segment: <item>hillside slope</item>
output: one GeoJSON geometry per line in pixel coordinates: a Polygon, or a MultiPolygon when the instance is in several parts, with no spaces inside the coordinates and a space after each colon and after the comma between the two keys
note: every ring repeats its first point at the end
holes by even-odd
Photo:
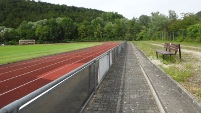
{"type": "Polygon", "coordinates": [[[46,19],[61,17],[66,17],[71,18],[74,22],[79,23],[83,21],[84,20],[90,21],[97,17],[98,17],[105,12],[94,9],[90,9],[78,7],[64,5],[52,4],[44,2],[37,2],[29,0],[0,0],[0,26],[4,26],[13,28],[17,28],[24,20],[29,21],[36,21],[46,19]]]}

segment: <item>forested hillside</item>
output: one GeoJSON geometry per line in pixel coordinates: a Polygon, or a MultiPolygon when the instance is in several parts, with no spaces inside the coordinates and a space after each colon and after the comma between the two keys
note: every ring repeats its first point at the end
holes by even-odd
{"type": "Polygon", "coordinates": [[[75,22],[79,23],[83,21],[84,20],[90,21],[97,17],[98,17],[104,12],[98,10],[92,9],[80,8],[72,6],[62,5],[58,5],[42,2],[37,2],[29,0],[0,0],[0,26],[4,26],[13,28],[17,28],[24,20],[34,22],[39,20],[55,18],[60,17],[66,17],[70,18],[75,22]]]}
{"type": "Polygon", "coordinates": [[[37,43],[56,43],[72,41],[86,41],[90,40],[97,41],[105,40],[103,36],[103,29],[106,23],[115,21],[115,19],[121,19],[125,17],[117,13],[109,12],[105,12],[94,9],[90,9],[71,6],[63,5],[58,5],[42,2],[37,2],[29,0],[0,0],[0,44],[4,43],[5,44],[18,44],[19,39],[35,39],[37,43]]]}
{"type": "Polygon", "coordinates": [[[27,0],[0,0],[0,44],[18,44],[19,39],[35,39],[37,43],[65,43],[71,41],[100,41],[123,40],[161,40],[174,41],[197,42],[201,43],[201,11],[196,13],[183,13],[179,19],[177,14],[173,10],[169,10],[169,15],[165,15],[158,12],[152,12],[150,16],[144,15],[143,14],[138,18],[134,18],[130,20],[115,12],[105,12],[94,9],[79,8],[71,6],[50,4],[51,3],[38,2],[27,0]]]}

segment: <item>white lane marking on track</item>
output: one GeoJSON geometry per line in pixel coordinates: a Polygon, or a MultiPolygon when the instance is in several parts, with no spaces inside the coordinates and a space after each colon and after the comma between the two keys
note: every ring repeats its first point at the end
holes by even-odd
{"type": "MultiPolygon", "coordinates": [[[[22,63],[10,66],[1,68],[0,67],[0,71],[2,69],[10,68],[11,67],[15,67],[26,64],[39,61],[45,59],[53,57],[54,56],[47,56],[49,57],[45,57],[41,59],[36,59],[29,62],[22,63]]],[[[92,49],[94,48],[85,48],[88,50],[92,49]]],[[[81,51],[80,51],[78,52],[83,52],[81,51]]],[[[65,55],[65,54],[64,53],[64,55],[65,55]]]]}
{"type": "MultiPolygon", "coordinates": [[[[53,73],[58,71],[69,66],[74,64],[85,59],[90,57],[94,55],[102,52],[103,50],[99,52],[92,55],[89,55],[89,56],[77,61],[65,66],[59,68],[44,75],[40,77],[38,77],[38,78],[28,82],[24,84],[14,88],[5,92],[1,94],[0,95],[1,96],[13,91],[22,87],[33,82],[38,80],[53,73]]],[[[105,48],[104,50],[106,50],[105,48]]]]}
{"type": "MultiPolygon", "coordinates": [[[[4,72],[5,73],[0,73],[0,77],[1,76],[4,74],[8,74],[8,73],[17,71],[27,68],[39,65],[45,63],[49,62],[60,59],[67,57],[71,56],[69,55],[75,55],[80,53],[74,53],[75,54],[71,54],[66,56],[61,57],[57,57],[54,59],[50,59],[48,62],[47,60],[44,62],[32,65],[26,67],[20,68],[10,71],[4,72]]],[[[85,50],[84,52],[86,52],[85,50]]],[[[81,53],[83,52],[79,52],[81,53]]],[[[89,50],[88,49],[88,51],[89,51],[89,50]]],[[[39,61],[40,61],[40,60],[39,59],[39,61]]],[[[43,59],[43,61],[44,61],[44,60],[43,59]]],[[[28,63],[27,62],[27,64],[28,64],[28,63]]]]}
{"type": "MultiPolygon", "coordinates": [[[[50,62],[55,60],[60,59],[74,55],[82,53],[85,53],[92,50],[92,48],[89,48],[84,51],[80,51],[76,53],[70,54],[66,54],[68,55],[64,56],[65,54],[64,53],[61,57],[57,57],[54,59],[50,59],[48,62],[47,60],[44,62],[32,65],[26,67],[20,68],[10,71],[4,72],[5,73],[0,73],[0,77],[1,76],[5,74],[9,74],[8,73],[17,71],[31,67],[39,65],[43,63],[45,63],[50,62]]],[[[28,63],[24,63],[26,64],[30,63],[29,61],[28,63]]],[[[39,61],[41,60],[36,60],[39,61]]],[[[52,58],[51,56],[50,58],[52,58]]],[[[44,61],[44,60],[43,59],[43,61],[44,61]]],[[[34,62],[35,62],[35,61],[34,60],[34,62]]]]}
{"type": "MultiPolygon", "coordinates": [[[[42,69],[55,65],[69,60],[73,58],[68,58],[70,59],[66,59],[62,61],[49,65],[45,66],[46,67],[39,68],[35,70],[30,71],[16,76],[3,80],[0,81],[0,83],[5,82],[9,80],[11,80],[15,78],[17,78],[30,73],[41,70],[42,69]]],[[[82,55],[77,55],[79,56],[75,56],[78,57],[82,55]]],[[[99,50],[98,48],[97,52],[99,50]]],[[[91,53],[90,51],[89,53],[91,53]]],[[[85,54],[86,54],[86,53],[85,52],[85,54]]],[[[83,53],[83,55],[84,55],[84,54],[83,53]]]]}
{"type": "MultiPolygon", "coordinates": [[[[15,78],[17,78],[24,75],[37,71],[48,67],[52,66],[61,62],[65,62],[63,61],[62,61],[55,63],[41,68],[34,70],[33,70],[29,72],[24,73],[20,75],[12,77],[11,78],[0,81],[0,83],[5,82],[9,80],[11,80],[15,78]]],[[[96,50],[99,51],[99,49],[96,50]]],[[[106,47],[108,46],[103,46],[106,47]]],[[[89,53],[91,53],[90,51],[89,53]]],[[[79,56],[81,56],[80,54],[79,56]]],[[[67,61],[66,59],[65,61],[67,61]]],[[[109,45],[109,47],[110,47],[110,46],[109,45]]],[[[103,48],[102,47],[102,49],[103,49],[103,48]]],[[[94,51],[93,50],[93,52],[94,52],[94,51]]],[[[77,55],[77,57],[78,57],[78,56],[77,55]]],[[[70,57],[70,59],[71,59],[71,58],[70,57]]]]}

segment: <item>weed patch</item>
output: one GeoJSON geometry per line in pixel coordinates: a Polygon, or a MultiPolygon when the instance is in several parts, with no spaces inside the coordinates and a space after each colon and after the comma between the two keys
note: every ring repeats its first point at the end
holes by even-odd
{"type": "Polygon", "coordinates": [[[201,89],[199,89],[197,95],[197,97],[198,95],[200,99],[201,97],[201,89]]]}
{"type": "Polygon", "coordinates": [[[185,82],[189,76],[190,77],[192,74],[191,70],[192,66],[189,64],[188,63],[185,67],[171,66],[170,66],[167,68],[162,67],[164,71],[168,74],[175,80],[178,82],[185,82]]]}

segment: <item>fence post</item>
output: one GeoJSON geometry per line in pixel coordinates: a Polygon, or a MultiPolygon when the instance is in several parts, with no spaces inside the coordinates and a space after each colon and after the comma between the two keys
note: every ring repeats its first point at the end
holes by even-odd
{"type": "Polygon", "coordinates": [[[96,81],[97,77],[96,74],[97,76],[96,72],[97,74],[96,69],[96,59],[93,64],[94,64],[94,95],[96,95],[96,83],[97,85],[96,81]]]}
{"type": "Polygon", "coordinates": [[[181,61],[181,48],[180,47],[181,47],[179,43],[178,47],[179,46],[179,57],[181,61]]]}
{"type": "MultiPolygon", "coordinates": [[[[110,51],[108,52],[109,58],[109,68],[110,68],[110,51]]],[[[108,69],[108,70],[109,70],[109,69],[108,69]]]]}
{"type": "Polygon", "coordinates": [[[88,80],[89,78],[88,85],[88,93],[90,93],[90,89],[91,83],[90,85],[91,81],[91,70],[92,72],[91,66],[93,65],[90,65],[89,68],[89,74],[88,72],[89,76],[88,80]]]}

